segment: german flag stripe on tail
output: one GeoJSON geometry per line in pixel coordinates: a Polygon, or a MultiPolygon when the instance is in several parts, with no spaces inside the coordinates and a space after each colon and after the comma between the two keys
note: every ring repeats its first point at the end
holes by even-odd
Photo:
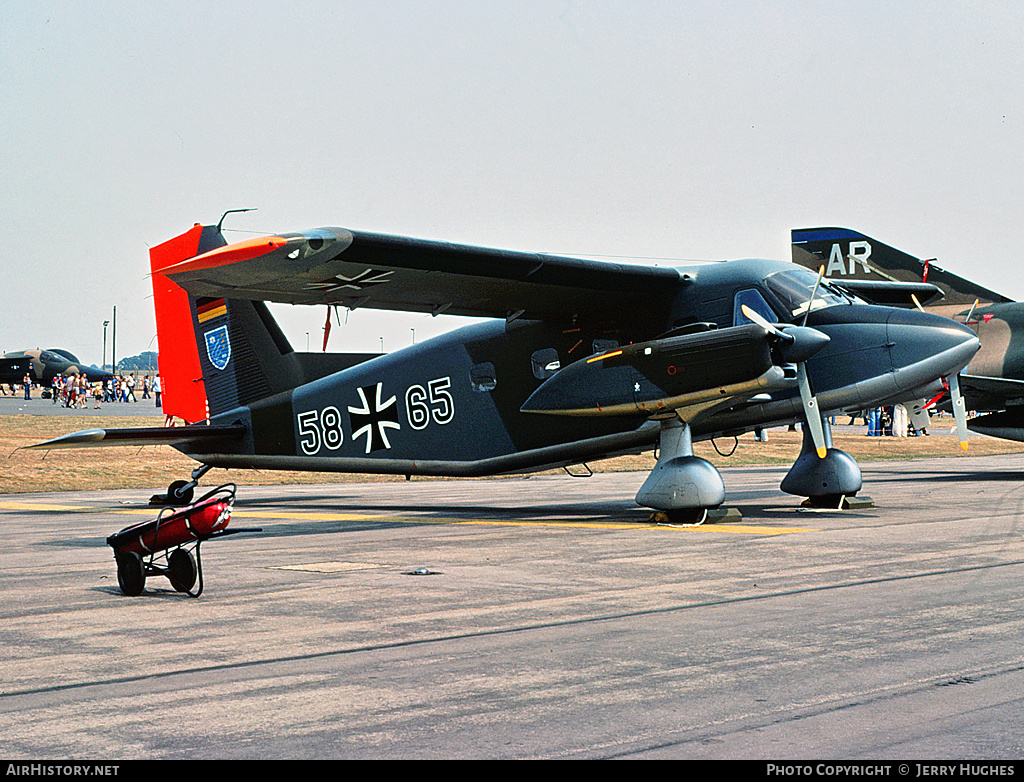
{"type": "Polygon", "coordinates": [[[220,299],[198,299],[196,305],[198,321],[201,323],[227,314],[226,301],[222,297],[220,299]]]}

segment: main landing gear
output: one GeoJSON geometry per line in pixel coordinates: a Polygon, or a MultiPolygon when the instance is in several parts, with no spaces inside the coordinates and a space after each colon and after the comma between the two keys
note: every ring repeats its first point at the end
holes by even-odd
{"type": "MultiPolygon", "coordinates": [[[[693,455],[691,430],[688,424],[677,419],[663,422],[660,434],[658,462],[635,497],[637,504],[655,509],[652,520],[660,523],[689,524],[741,520],[737,510],[720,508],[725,498],[724,482],[718,470],[709,461],[693,455]]],[[[824,457],[819,457],[810,425],[804,424],[801,453],[779,487],[785,492],[806,497],[804,507],[844,509],[874,507],[870,498],[853,496],[862,488],[862,475],[856,461],[846,452],[833,447],[830,427],[827,421],[822,420],[825,451],[824,457]]]]}
{"type": "Polygon", "coordinates": [[[708,461],[693,454],[690,425],[675,418],[663,424],[660,435],[658,462],[635,497],[639,505],[656,509],[651,520],[661,523],[698,525],[710,520],[723,521],[726,515],[739,514],[734,511],[721,511],[719,507],[725,499],[724,481],[716,468],[708,461]]]}
{"type": "Polygon", "coordinates": [[[803,427],[801,453],[780,485],[781,491],[808,498],[803,502],[804,507],[842,509],[873,507],[873,501],[866,497],[855,498],[856,493],[862,488],[862,474],[856,461],[844,451],[833,447],[831,428],[827,420],[822,421],[826,454],[824,458],[819,458],[808,425],[803,427]]]}

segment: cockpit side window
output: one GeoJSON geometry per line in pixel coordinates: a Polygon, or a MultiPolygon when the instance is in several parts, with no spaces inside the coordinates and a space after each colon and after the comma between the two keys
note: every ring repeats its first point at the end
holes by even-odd
{"type": "Polygon", "coordinates": [[[847,305],[853,303],[854,299],[829,285],[825,280],[818,281],[818,275],[807,269],[795,269],[775,273],[767,277],[764,282],[770,292],[779,299],[792,318],[796,318],[811,310],[815,310],[838,305],[847,305]]]}
{"type": "Polygon", "coordinates": [[[778,316],[767,303],[759,291],[755,289],[746,289],[737,292],[734,298],[733,325],[736,326],[748,324],[753,322],[743,314],[742,307],[745,305],[763,317],[770,323],[778,322],[778,316]]]}

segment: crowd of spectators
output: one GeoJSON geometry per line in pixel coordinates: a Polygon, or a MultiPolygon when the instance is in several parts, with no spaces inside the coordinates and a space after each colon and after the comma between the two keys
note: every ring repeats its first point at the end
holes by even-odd
{"type": "MultiPolygon", "coordinates": [[[[137,380],[133,372],[127,375],[109,376],[98,382],[90,382],[84,374],[54,377],[49,388],[41,389],[41,398],[49,398],[54,405],[59,404],[68,408],[86,408],[91,402],[93,409],[99,409],[105,403],[136,403],[142,400],[154,400],[155,406],[161,408],[161,392],[160,377],[144,375],[137,380]]],[[[26,400],[31,399],[32,391],[36,386],[31,376],[26,374],[20,385],[26,400]]],[[[18,394],[17,384],[10,384],[9,391],[12,396],[18,394]]],[[[0,393],[7,396],[8,388],[0,385],[0,393]]]]}

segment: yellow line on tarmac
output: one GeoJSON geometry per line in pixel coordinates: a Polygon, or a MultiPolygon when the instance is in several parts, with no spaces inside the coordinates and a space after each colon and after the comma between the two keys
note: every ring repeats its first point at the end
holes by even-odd
{"type": "MultiPolygon", "coordinates": [[[[254,518],[292,520],[325,521],[347,521],[380,520],[384,518],[379,514],[333,513],[312,511],[308,512],[292,511],[263,511],[241,510],[234,508],[231,513],[232,518],[254,518]]],[[[120,509],[113,509],[109,512],[121,514],[151,515],[155,517],[159,511],[157,507],[152,508],[120,509]]]]}
{"type": "Polygon", "coordinates": [[[6,502],[0,504],[0,510],[46,511],[69,511],[100,510],[83,506],[73,506],[43,503],[6,502]]]}
{"type": "MultiPolygon", "coordinates": [[[[369,521],[383,523],[452,525],[487,526],[539,527],[573,529],[614,530],[685,531],[700,531],[771,536],[807,532],[816,532],[821,530],[810,528],[759,526],[729,523],[719,524],[711,523],[699,525],[654,524],[646,522],[613,522],[560,520],[532,521],[416,517],[398,517],[381,514],[339,513],[316,511],[263,511],[234,509],[232,516],[238,518],[296,520],[333,522],[354,521],[369,521]]],[[[107,508],[23,502],[0,502],[0,510],[29,511],[61,511],[66,512],[87,511],[125,515],[147,515],[155,517],[158,512],[158,508],[107,508]]]]}
{"type": "Polygon", "coordinates": [[[593,522],[557,521],[478,520],[450,518],[403,518],[395,517],[379,520],[396,523],[489,526],[542,527],[576,529],[631,530],[667,531],[683,532],[690,531],[708,531],[763,535],[778,535],[805,532],[817,532],[821,530],[806,528],[776,527],[728,524],[679,525],[638,522],[593,522]]]}

